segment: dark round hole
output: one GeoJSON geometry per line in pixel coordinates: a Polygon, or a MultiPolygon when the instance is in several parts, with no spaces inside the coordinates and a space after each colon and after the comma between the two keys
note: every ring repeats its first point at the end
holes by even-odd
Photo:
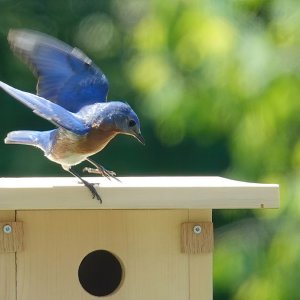
{"type": "Polygon", "coordinates": [[[119,286],[121,282],[122,278],[122,267],[118,259],[111,252],[104,250],[96,250],[86,255],[81,262],[78,271],[78,275],[80,283],[85,290],[89,293],[95,296],[105,296],[110,294],[114,292],[119,286]]]}

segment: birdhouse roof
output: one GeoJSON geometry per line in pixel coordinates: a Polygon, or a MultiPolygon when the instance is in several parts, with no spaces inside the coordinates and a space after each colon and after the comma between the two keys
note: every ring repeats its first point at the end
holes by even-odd
{"type": "Polygon", "coordinates": [[[193,177],[118,177],[119,181],[113,179],[109,180],[101,177],[88,177],[84,179],[96,184],[96,188],[104,203],[100,204],[96,199],[92,199],[89,192],[76,178],[68,177],[9,178],[0,178],[0,210],[21,209],[186,209],[220,209],[243,208],[279,208],[279,186],[275,184],[264,184],[244,182],[218,177],[193,177]]]}

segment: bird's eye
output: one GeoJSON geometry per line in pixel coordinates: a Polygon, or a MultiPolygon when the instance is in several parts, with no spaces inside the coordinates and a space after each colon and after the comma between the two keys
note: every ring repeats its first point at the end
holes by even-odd
{"type": "Polygon", "coordinates": [[[129,127],[133,127],[137,124],[136,123],[134,120],[129,120],[129,124],[128,122],[129,127]]]}

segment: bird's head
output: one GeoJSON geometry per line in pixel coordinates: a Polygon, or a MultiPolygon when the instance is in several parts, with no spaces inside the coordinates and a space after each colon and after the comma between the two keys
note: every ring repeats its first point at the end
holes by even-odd
{"type": "Polygon", "coordinates": [[[130,135],[134,137],[140,142],[144,145],[145,145],[145,141],[141,133],[140,127],[140,123],[137,115],[130,106],[126,103],[114,101],[115,102],[110,102],[113,106],[113,112],[112,116],[111,116],[114,122],[116,130],[120,133],[130,135]]]}

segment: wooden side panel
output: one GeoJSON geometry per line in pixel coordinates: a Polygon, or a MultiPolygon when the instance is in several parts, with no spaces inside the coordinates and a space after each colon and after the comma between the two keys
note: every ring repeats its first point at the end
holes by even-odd
{"type": "MultiPolygon", "coordinates": [[[[190,300],[197,300],[201,299],[212,300],[213,298],[213,253],[190,254],[189,257],[190,279],[190,300]]],[[[205,221],[212,222],[212,210],[189,210],[189,222],[205,221]]]]}
{"type": "MultiPolygon", "coordinates": [[[[16,300],[16,257],[15,253],[0,253],[0,300],[16,300]]],[[[15,221],[15,211],[0,211],[0,222],[11,221],[15,221]]]]}

